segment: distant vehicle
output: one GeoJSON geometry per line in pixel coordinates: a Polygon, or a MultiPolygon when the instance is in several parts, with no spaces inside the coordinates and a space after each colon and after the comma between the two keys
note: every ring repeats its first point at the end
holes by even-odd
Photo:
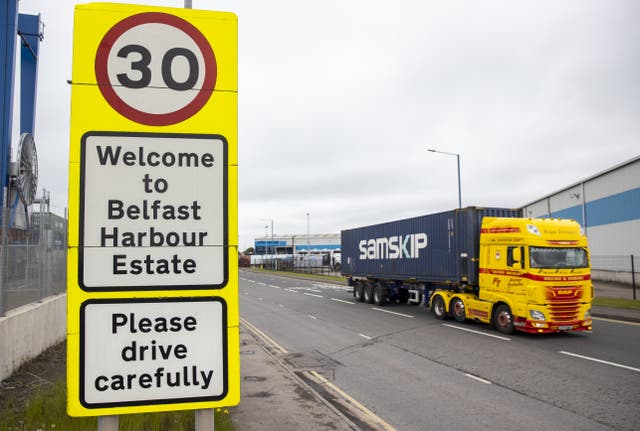
{"type": "Polygon", "coordinates": [[[336,249],[334,250],[313,250],[309,253],[302,251],[295,255],[294,264],[294,268],[302,268],[309,267],[316,268],[327,267],[334,271],[340,271],[341,267],[341,249],[336,249]]]}
{"type": "Polygon", "coordinates": [[[593,297],[587,240],[578,223],[572,220],[522,218],[520,210],[493,208],[467,208],[342,231],[341,248],[344,258],[341,273],[347,277],[356,300],[383,305],[395,301],[427,305],[438,320],[453,317],[456,321],[474,320],[492,325],[501,332],[509,334],[516,330],[533,333],[591,330],[591,302],[593,297]]]}

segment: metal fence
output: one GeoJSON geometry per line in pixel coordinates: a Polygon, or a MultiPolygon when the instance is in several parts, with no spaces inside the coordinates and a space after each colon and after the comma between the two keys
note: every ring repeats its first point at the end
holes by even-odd
{"type": "Polygon", "coordinates": [[[593,278],[599,280],[630,285],[634,288],[640,283],[640,256],[632,255],[595,255],[591,257],[591,263],[593,278]]]}
{"type": "Polygon", "coordinates": [[[28,229],[20,229],[7,227],[9,216],[2,216],[2,224],[0,248],[0,316],[4,316],[8,310],[66,291],[66,241],[67,223],[66,219],[51,213],[37,213],[32,215],[28,229]]]}

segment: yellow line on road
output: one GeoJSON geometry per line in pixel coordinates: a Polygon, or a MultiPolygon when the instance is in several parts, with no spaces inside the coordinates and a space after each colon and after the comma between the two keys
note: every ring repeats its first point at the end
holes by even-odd
{"type": "Polygon", "coordinates": [[[280,345],[274,340],[244,318],[240,318],[241,323],[247,326],[249,329],[266,342],[281,353],[286,354],[289,352],[285,348],[280,345]]]}

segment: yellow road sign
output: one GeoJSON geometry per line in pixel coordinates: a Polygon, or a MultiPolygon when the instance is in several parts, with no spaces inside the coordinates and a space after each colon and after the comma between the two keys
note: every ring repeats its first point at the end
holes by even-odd
{"type": "Polygon", "coordinates": [[[75,417],[231,406],[239,402],[239,355],[237,245],[237,17],[230,13],[103,3],[76,6],[74,29],[69,179],[69,211],[67,365],[68,413],[75,417]]]}

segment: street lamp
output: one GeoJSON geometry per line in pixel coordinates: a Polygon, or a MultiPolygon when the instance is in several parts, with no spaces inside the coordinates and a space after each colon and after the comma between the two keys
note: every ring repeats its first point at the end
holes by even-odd
{"type": "Polygon", "coordinates": [[[462,208],[461,199],[461,190],[460,169],[460,155],[457,153],[452,153],[440,151],[433,149],[428,149],[429,152],[431,152],[443,154],[448,155],[455,156],[457,160],[457,167],[458,189],[458,204],[459,208],[462,208]]]}

